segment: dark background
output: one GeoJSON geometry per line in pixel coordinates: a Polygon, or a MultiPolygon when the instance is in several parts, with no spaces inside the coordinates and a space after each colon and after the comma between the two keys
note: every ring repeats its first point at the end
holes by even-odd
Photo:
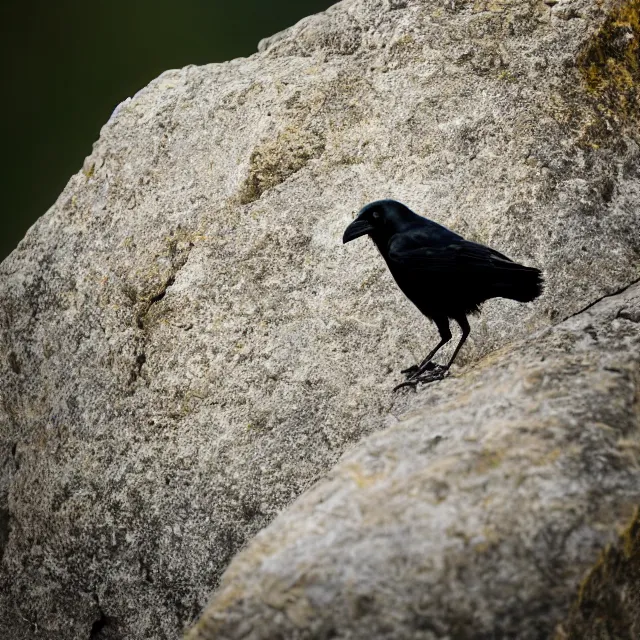
{"type": "Polygon", "coordinates": [[[254,53],[260,39],[290,26],[305,16],[327,9],[335,0],[99,0],[3,0],[0,7],[0,21],[3,74],[0,118],[4,153],[0,243],[0,261],[13,250],[26,231],[54,202],[71,175],[79,170],[102,126],[118,103],[137,92],[162,71],[187,65],[218,62],[254,53]]]}

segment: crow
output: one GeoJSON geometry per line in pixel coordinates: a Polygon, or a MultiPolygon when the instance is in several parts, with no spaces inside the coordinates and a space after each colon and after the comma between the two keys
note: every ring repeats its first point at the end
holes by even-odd
{"type": "Polygon", "coordinates": [[[440,335],[440,341],[421,362],[401,371],[408,378],[393,390],[442,379],[454,361],[470,332],[467,315],[479,312],[481,303],[493,297],[507,298],[521,302],[530,302],[542,294],[543,278],[540,270],[521,265],[495,250],[478,243],[467,240],[443,226],[417,214],[401,203],[394,200],[381,200],[365,205],[344,232],[343,244],[368,234],[378,248],[399,288],[418,309],[435,323],[440,335]],[[443,366],[431,362],[435,355],[453,337],[448,324],[451,318],[461,327],[462,335],[448,363],[443,366]]]}

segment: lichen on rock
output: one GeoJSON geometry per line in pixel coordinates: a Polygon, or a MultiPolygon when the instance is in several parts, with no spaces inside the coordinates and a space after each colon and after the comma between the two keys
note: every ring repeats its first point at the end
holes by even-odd
{"type": "Polygon", "coordinates": [[[258,199],[263,192],[283,182],[306,165],[309,160],[319,157],[324,149],[324,142],[321,136],[310,131],[289,126],[274,139],[263,143],[252,152],[249,162],[249,173],[240,191],[239,198],[241,204],[248,204],[258,199]]]}
{"type": "Polygon", "coordinates": [[[591,38],[578,59],[578,66],[589,90],[598,101],[598,105],[603,114],[619,122],[637,127],[640,122],[640,0],[622,0],[612,8],[603,24],[591,38]]]}
{"type": "Polygon", "coordinates": [[[640,635],[640,512],[636,511],[635,517],[627,525],[616,543],[607,546],[580,585],[578,594],[566,621],[560,625],[556,631],[556,640],[633,640],[640,635]]]}

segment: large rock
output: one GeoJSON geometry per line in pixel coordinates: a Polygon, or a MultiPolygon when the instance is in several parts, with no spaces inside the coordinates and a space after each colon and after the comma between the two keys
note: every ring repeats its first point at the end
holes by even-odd
{"type": "Polygon", "coordinates": [[[558,627],[558,640],[636,640],[640,635],[640,510],[635,518],[623,532],[617,544],[607,547],[601,554],[596,563],[580,586],[577,598],[566,621],[558,627]]]}
{"type": "MultiPolygon", "coordinates": [[[[0,610],[0,636],[8,638],[173,638],[194,619],[234,553],[339,459],[344,450],[381,426],[392,405],[397,370],[422,356],[435,335],[425,320],[401,297],[369,242],[340,247],[341,233],[359,205],[389,195],[470,237],[547,271],[547,291],[538,303],[488,302],[459,361],[467,366],[500,345],[550,325],[637,278],[640,252],[638,115],[637,0],[621,4],[575,0],[550,6],[525,0],[459,2],[346,1],[263,43],[254,57],[225,64],[167,72],[117,110],[83,168],[0,269],[0,610]]],[[[417,406],[439,390],[417,394],[417,406]]]]}
{"type": "Polygon", "coordinates": [[[412,400],[412,411],[388,428],[368,438],[254,540],[231,564],[215,597],[191,635],[190,640],[300,638],[394,639],[477,638],[547,639],[567,611],[576,586],[606,544],[614,541],[640,502],[640,426],[638,400],[640,393],[640,283],[604,300],[587,311],[480,361],[459,379],[449,379],[412,400]]]}

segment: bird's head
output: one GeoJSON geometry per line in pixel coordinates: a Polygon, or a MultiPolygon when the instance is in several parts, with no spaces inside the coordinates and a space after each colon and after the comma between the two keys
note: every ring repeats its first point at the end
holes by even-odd
{"type": "Polygon", "coordinates": [[[346,229],[343,236],[343,244],[367,234],[374,240],[392,235],[409,227],[421,218],[407,207],[401,203],[394,200],[380,200],[368,204],[360,210],[356,218],[346,229]]]}

